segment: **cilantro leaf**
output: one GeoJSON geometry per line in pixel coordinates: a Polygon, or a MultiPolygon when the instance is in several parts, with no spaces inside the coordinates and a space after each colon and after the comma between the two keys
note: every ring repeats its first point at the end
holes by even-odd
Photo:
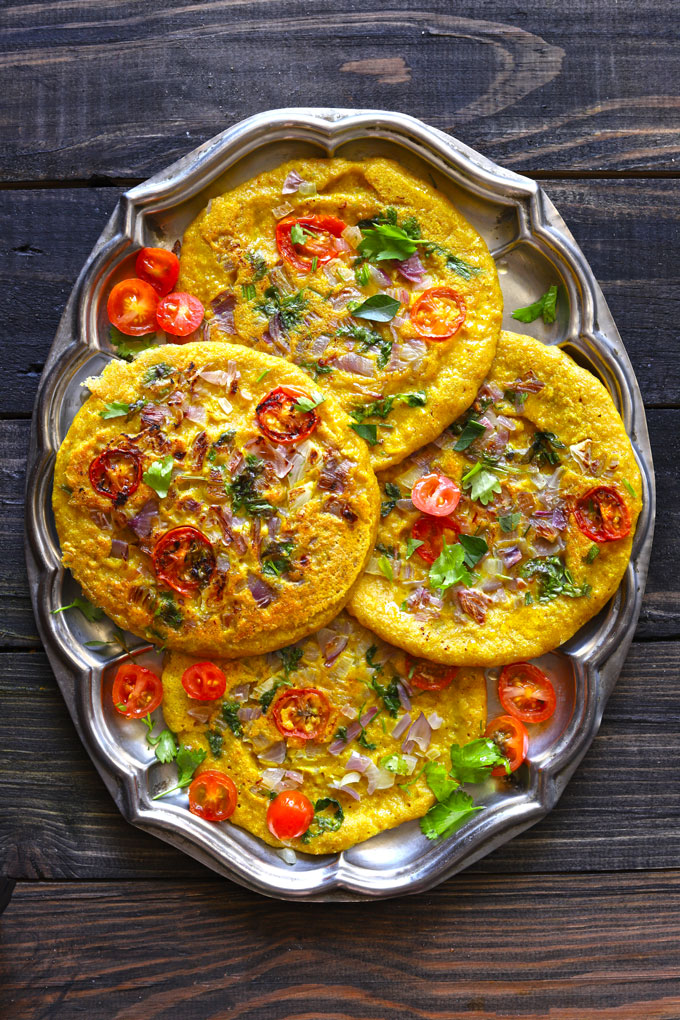
{"type": "Polygon", "coordinates": [[[232,508],[235,513],[244,510],[252,516],[266,516],[272,513],[273,508],[271,504],[263,498],[256,488],[256,481],[263,470],[263,464],[258,458],[253,456],[252,459],[246,458],[246,463],[239,473],[226,488],[232,500],[232,508]]]}
{"type": "Polygon", "coordinates": [[[471,796],[459,789],[451,794],[447,799],[434,805],[420,821],[420,826],[423,833],[428,839],[445,838],[451,835],[467,820],[477,811],[482,810],[481,806],[475,806],[471,796]]]}
{"type": "Polygon", "coordinates": [[[293,682],[283,677],[277,677],[269,690],[265,691],[260,698],[260,703],[263,713],[267,712],[278,691],[283,686],[290,687],[293,682]]]}
{"type": "Polygon", "coordinates": [[[591,587],[587,582],[580,586],[576,584],[572,575],[562,560],[557,556],[533,558],[521,567],[520,575],[526,579],[538,578],[539,584],[539,602],[545,603],[554,599],[561,595],[572,598],[588,597],[592,591],[591,587]]]}
{"type": "Polygon", "coordinates": [[[224,702],[222,706],[222,717],[237,738],[242,736],[243,730],[241,721],[238,717],[238,710],[240,706],[238,702],[224,702]]]}
{"type": "Polygon", "coordinates": [[[508,533],[514,531],[517,527],[521,518],[521,514],[517,512],[499,515],[498,520],[500,525],[501,531],[508,533]]]}
{"type": "Polygon", "coordinates": [[[371,446],[378,445],[377,430],[377,424],[351,423],[350,428],[371,446]]]}
{"type": "Polygon", "coordinates": [[[394,318],[400,306],[400,302],[396,299],[386,294],[375,294],[367,299],[355,309],[352,313],[354,317],[366,319],[370,321],[387,322],[394,318]]]}
{"type": "Polygon", "coordinates": [[[385,485],[385,494],[388,498],[382,502],[380,514],[382,518],[386,517],[395,507],[397,502],[401,497],[401,491],[398,485],[388,481],[385,485]]]}
{"type": "Polygon", "coordinates": [[[550,324],[555,321],[556,311],[556,303],[558,291],[557,285],[552,285],[536,302],[524,307],[516,309],[512,314],[513,318],[522,322],[527,323],[533,322],[541,315],[545,324],[550,324]]]}
{"type": "Polygon", "coordinates": [[[394,224],[390,223],[377,223],[371,228],[361,227],[362,233],[362,240],[358,247],[359,254],[372,261],[376,262],[393,259],[403,261],[409,258],[417,249],[417,244],[406,232],[394,224]]]}
{"type": "Polygon", "coordinates": [[[409,393],[398,393],[355,408],[350,412],[350,416],[359,424],[369,417],[378,417],[384,420],[391,412],[395,404],[403,403],[413,407],[427,405],[427,395],[425,391],[414,391],[409,393]]]}
{"type": "Polygon", "coordinates": [[[463,489],[470,490],[470,497],[486,506],[493,498],[493,494],[501,492],[501,487],[496,475],[482,467],[482,462],[478,461],[462,478],[463,489]]]}
{"type": "Polygon", "coordinates": [[[179,789],[181,789],[189,785],[198,766],[202,763],[206,756],[207,752],[203,749],[193,749],[183,746],[178,750],[175,758],[178,771],[178,776],[176,785],[155,795],[153,799],[159,799],[179,789]]]}
{"type": "Polygon", "coordinates": [[[76,596],[72,603],[61,607],[51,611],[51,615],[55,615],[72,608],[78,609],[86,618],[89,622],[96,622],[101,620],[105,615],[103,610],[95,606],[86,597],[76,596]]]}
{"type": "Polygon", "coordinates": [[[411,766],[405,759],[403,755],[397,753],[385,756],[379,762],[380,767],[401,776],[410,775],[412,770],[411,766]]]}
{"type": "Polygon", "coordinates": [[[181,613],[175,602],[173,595],[169,592],[160,592],[160,603],[157,608],[154,615],[170,628],[177,630],[182,626],[183,618],[181,613]]]}
{"type": "Polygon", "coordinates": [[[465,552],[465,557],[464,561],[467,567],[471,569],[477,564],[488,551],[488,544],[482,537],[462,534],[459,537],[459,541],[465,552]]]}
{"type": "Polygon", "coordinates": [[[163,763],[169,763],[177,756],[177,746],[174,734],[167,728],[162,730],[155,742],[155,754],[157,759],[163,763]]]}
{"type": "Polygon", "coordinates": [[[326,398],[320,394],[314,394],[310,397],[304,395],[299,397],[294,405],[294,410],[305,413],[311,412],[317,407],[324,403],[326,398]]]}
{"type": "Polygon", "coordinates": [[[378,561],[378,566],[382,573],[389,581],[393,581],[394,577],[393,567],[389,559],[383,554],[378,561]]]}
{"type": "Polygon", "coordinates": [[[434,794],[438,801],[444,801],[448,797],[459,787],[460,783],[458,780],[449,776],[443,764],[432,761],[427,763],[424,769],[427,783],[430,789],[434,794]]]}
{"type": "Polygon", "coordinates": [[[565,445],[553,432],[537,430],[534,435],[532,443],[524,458],[525,462],[528,463],[535,459],[537,463],[556,465],[561,463],[559,455],[556,451],[559,449],[565,449],[565,445]]]}
{"type": "Polygon", "coordinates": [[[265,290],[263,299],[254,306],[257,311],[270,318],[278,314],[282,328],[288,333],[299,325],[307,305],[307,301],[302,290],[290,295],[282,295],[275,286],[270,286],[265,290]]]}
{"type": "Polygon", "coordinates": [[[110,419],[122,416],[128,413],[130,409],[130,405],[127,403],[119,401],[112,401],[105,404],[105,409],[99,412],[99,416],[103,419],[110,419]]]}
{"type": "Polygon", "coordinates": [[[406,548],[406,559],[410,558],[417,549],[424,544],[423,541],[415,539],[409,536],[407,539],[406,548]]]}
{"type": "Polygon", "coordinates": [[[299,362],[299,366],[313,376],[315,382],[320,376],[332,374],[333,370],[331,366],[323,364],[319,361],[303,360],[299,362]]]}
{"type": "Polygon", "coordinates": [[[280,577],[292,567],[291,558],[294,546],[293,542],[273,542],[266,548],[262,554],[262,570],[263,574],[276,577],[280,577]]]}
{"type": "Polygon", "coordinates": [[[125,360],[130,361],[143,351],[157,344],[155,332],[136,337],[127,335],[118,330],[115,326],[111,325],[110,329],[109,338],[110,342],[116,349],[118,356],[125,360]]]}
{"type": "Polygon", "coordinates": [[[303,656],[303,649],[295,645],[292,645],[279,649],[276,653],[281,660],[284,670],[284,674],[286,678],[298,668],[303,656]]]}
{"type": "Polygon", "coordinates": [[[392,717],[396,717],[401,705],[398,686],[399,682],[399,678],[395,675],[387,686],[381,684],[377,678],[379,670],[373,676],[371,682],[371,686],[377,695],[381,698],[386,709],[392,717]]]}
{"type": "Polygon", "coordinates": [[[304,228],[300,223],[297,222],[292,225],[290,237],[293,244],[304,244],[307,238],[314,237],[314,233],[304,228]]]}
{"type": "Polygon", "coordinates": [[[472,584],[472,578],[465,565],[465,551],[462,545],[458,543],[449,545],[444,538],[442,552],[429,569],[429,583],[431,587],[438,588],[443,591],[456,584],[462,583],[468,585],[472,584]]]}
{"type": "Polygon", "coordinates": [[[477,738],[462,746],[455,743],[451,745],[451,776],[460,783],[478,783],[484,781],[489,776],[492,769],[500,765],[505,766],[506,772],[510,771],[507,759],[501,753],[494,741],[488,738],[477,738]]]}
{"type": "Polygon", "coordinates": [[[456,452],[461,452],[465,450],[481,435],[486,431],[486,427],[478,421],[471,418],[466,424],[459,438],[453,448],[456,452]]]}
{"type": "Polygon", "coordinates": [[[337,831],[342,825],[344,818],[343,809],[337,800],[328,797],[317,800],[314,806],[314,814],[313,819],[309,827],[301,837],[302,842],[306,843],[323,832],[337,831]],[[328,808],[334,808],[333,814],[327,814],[328,808]]]}
{"type": "Polygon", "coordinates": [[[223,738],[222,734],[216,731],[208,731],[206,735],[211,752],[214,757],[218,757],[221,753],[223,745],[223,738]]]}
{"type": "Polygon", "coordinates": [[[174,459],[172,454],[167,454],[159,461],[154,461],[149,468],[143,475],[143,481],[153,489],[162,498],[166,498],[171,482],[174,459]]]}

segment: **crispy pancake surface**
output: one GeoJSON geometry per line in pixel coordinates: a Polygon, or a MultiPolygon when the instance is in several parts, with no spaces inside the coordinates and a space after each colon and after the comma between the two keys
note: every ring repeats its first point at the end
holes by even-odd
{"type": "Polygon", "coordinates": [[[246,182],[215,199],[188,229],[183,240],[179,289],[195,293],[206,305],[206,334],[282,355],[304,367],[324,392],[332,393],[347,411],[373,428],[363,430],[375,469],[385,468],[432,439],[469,406],[490,367],[500,330],[502,299],[495,266],[484,241],[441,192],[390,160],[374,158],[361,162],[332,159],[295,160],[246,182]],[[295,258],[305,248],[298,245],[292,261],[277,247],[277,229],[290,218],[332,216],[352,229],[337,239],[338,249],[329,261],[295,258]],[[455,335],[443,340],[425,340],[412,320],[416,303],[428,289],[451,287],[465,305],[465,320],[455,335]],[[408,259],[365,260],[357,248],[376,229],[408,231],[413,253],[408,259]],[[396,316],[384,322],[362,317],[357,306],[381,293],[398,301],[396,316]]]}
{"type": "Polygon", "coordinates": [[[348,609],[366,626],[414,654],[443,663],[497,665],[535,657],[563,643],[603,607],[617,589],[629,560],[636,521],[641,507],[641,478],[631,444],[609,394],[598,380],[560,350],[528,337],[502,332],[492,370],[471,409],[440,438],[380,478],[390,483],[391,508],[380,523],[376,551],[355,589],[348,609]],[[463,494],[447,531],[434,533],[422,547],[414,547],[428,533],[409,497],[416,480],[433,472],[444,474],[462,486],[463,494]],[[594,541],[578,524],[578,506],[593,514],[592,491],[612,490],[631,528],[615,540],[594,541]],[[464,561],[456,547],[467,542],[464,561]]]}
{"type": "Polygon", "coordinates": [[[217,769],[231,776],[238,790],[238,805],[230,820],[274,846],[282,845],[270,834],[265,820],[271,792],[299,788],[313,803],[329,799],[335,803],[321,813],[322,822],[314,821],[306,838],[291,839],[289,846],[314,855],[340,851],[405,821],[422,816],[435,801],[421,770],[427,761],[447,761],[451,743],[464,744],[482,734],[486,720],[486,686],[481,669],[460,669],[450,685],[439,691],[411,688],[405,679],[414,666],[401,651],[381,641],[344,612],[327,628],[282,652],[219,663],[228,677],[224,698],[206,703],[189,698],[181,683],[183,672],[197,660],[176,652],[167,657],[163,675],[165,721],[183,745],[208,752],[199,770],[217,769]],[[297,689],[318,689],[327,699],[331,710],[326,726],[313,741],[281,736],[275,722],[279,701],[297,689]],[[404,709],[397,692],[397,682],[411,689],[409,710],[404,709]],[[409,739],[412,725],[417,723],[422,744],[409,739]],[[376,692],[378,686],[388,692],[385,699],[376,692]]]}
{"type": "Polygon", "coordinates": [[[291,444],[269,441],[258,423],[256,409],[267,395],[281,386],[291,386],[314,402],[319,397],[309,377],[286,361],[234,345],[192,343],[152,348],[130,363],[112,362],[98,378],[87,380],[91,395],[77,414],[57,455],[53,504],[64,560],[90,600],[120,626],[150,640],[188,652],[229,657],[280,648],[319,628],[338,613],[371,552],[378,514],[378,488],[363,442],[350,430],[343,410],[330,397],[311,412],[318,420],[310,434],[291,444]],[[122,480],[106,492],[117,469],[122,480]],[[110,471],[96,474],[103,456],[110,471]]]}

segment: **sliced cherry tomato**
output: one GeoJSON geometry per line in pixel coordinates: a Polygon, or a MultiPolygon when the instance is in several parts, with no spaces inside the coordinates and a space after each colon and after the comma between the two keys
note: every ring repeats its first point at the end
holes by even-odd
{"type": "Polygon", "coordinates": [[[427,564],[433,564],[442,552],[444,539],[449,546],[456,541],[461,531],[460,524],[452,517],[436,517],[424,515],[415,522],[411,530],[411,538],[424,543],[416,549],[417,555],[427,564]]]}
{"type": "Polygon", "coordinates": [[[184,337],[195,331],[200,325],[204,317],[204,307],[197,297],[185,292],[173,292],[162,298],[158,306],[156,317],[159,327],[174,336],[184,337]]]}
{"type": "Polygon", "coordinates": [[[222,821],[228,819],[233,813],[237,805],[238,795],[233,779],[229,775],[217,770],[206,770],[195,777],[189,788],[189,808],[192,813],[208,821],[222,821]]]}
{"type": "Polygon", "coordinates": [[[308,394],[298,388],[287,386],[280,386],[268,393],[256,408],[256,415],[258,426],[265,436],[272,441],[284,444],[296,443],[308,437],[318,425],[320,419],[314,410],[304,411],[295,408],[301,398],[310,399],[308,394]]]}
{"type": "Polygon", "coordinates": [[[151,285],[159,296],[164,296],[172,292],[179,275],[180,265],[179,260],[174,253],[165,249],[153,247],[144,247],[139,252],[136,259],[135,269],[138,277],[151,285]]]}
{"type": "Polygon", "coordinates": [[[309,828],[314,816],[314,807],[309,798],[299,791],[293,790],[288,790],[280,792],[269,805],[266,818],[269,830],[275,838],[284,841],[299,837],[309,828]]]}
{"type": "Polygon", "coordinates": [[[118,669],[113,685],[113,702],[116,709],[119,713],[130,718],[140,718],[155,710],[161,703],[163,696],[163,689],[161,679],[150,670],[133,662],[125,662],[118,669]]]}
{"type": "Polygon", "coordinates": [[[597,486],[586,493],[577,501],[574,512],[575,519],[582,532],[593,541],[600,543],[624,538],[630,533],[631,525],[630,512],[627,505],[617,490],[610,486],[597,486]]]}
{"type": "Polygon", "coordinates": [[[179,593],[187,595],[198,590],[207,584],[215,569],[215,559],[212,544],[198,529],[188,526],[180,526],[165,533],[158,541],[153,552],[153,564],[158,580],[179,593]]]}
{"type": "Polygon", "coordinates": [[[276,244],[281,256],[295,268],[301,272],[307,272],[311,270],[313,258],[317,258],[317,264],[325,263],[339,254],[333,243],[333,238],[340,237],[348,224],[330,215],[311,215],[300,217],[289,217],[280,221],[276,228],[276,244]],[[300,233],[301,239],[295,242],[290,235],[296,226],[295,234],[300,233]]]}
{"type": "Polygon", "coordinates": [[[546,720],[553,715],[556,705],[556,695],[553,685],[543,671],[530,663],[520,662],[504,667],[499,678],[498,687],[499,700],[506,712],[525,723],[538,723],[546,720]]]}
{"type": "Polygon", "coordinates": [[[451,514],[458,504],[461,496],[461,490],[457,483],[444,474],[438,473],[432,473],[417,480],[412,489],[411,498],[416,508],[424,513],[438,517],[445,517],[451,514]]]}
{"type": "Polygon", "coordinates": [[[226,678],[221,669],[211,662],[206,661],[194,664],[186,669],[182,676],[182,684],[189,697],[197,700],[210,701],[222,698],[226,688],[226,678]]]}
{"type": "MultiPolygon", "coordinates": [[[[522,722],[510,715],[503,715],[495,718],[487,725],[485,736],[493,740],[501,752],[508,760],[511,772],[516,771],[525,759],[528,751],[528,734],[522,722]]],[[[491,775],[495,777],[505,776],[507,774],[504,766],[500,765],[492,770],[491,775]]]]}
{"type": "Polygon", "coordinates": [[[454,681],[459,668],[439,664],[425,660],[412,660],[408,656],[406,660],[407,676],[408,682],[419,689],[437,691],[447,688],[454,681]]]}
{"type": "Polygon", "coordinates": [[[466,306],[463,298],[450,287],[435,287],[424,292],[410,309],[410,318],[419,335],[425,339],[436,341],[442,341],[455,335],[464,323],[466,316],[466,306]]]}
{"type": "Polygon", "coordinates": [[[157,293],[149,283],[138,279],[126,279],[115,285],[110,293],[107,304],[107,312],[110,322],[122,333],[133,336],[140,336],[157,330],[156,314],[159,300],[157,293]]]}
{"type": "Polygon", "coordinates": [[[101,495],[122,502],[135,492],[139,485],[142,477],[142,469],[141,454],[134,448],[110,448],[105,450],[97,457],[92,460],[89,469],[89,477],[92,487],[101,495]]]}
{"type": "Polygon", "coordinates": [[[289,689],[276,702],[273,709],[274,722],[282,735],[286,737],[295,737],[305,740],[315,739],[324,733],[330,716],[330,706],[327,696],[321,691],[314,688],[289,689]]]}

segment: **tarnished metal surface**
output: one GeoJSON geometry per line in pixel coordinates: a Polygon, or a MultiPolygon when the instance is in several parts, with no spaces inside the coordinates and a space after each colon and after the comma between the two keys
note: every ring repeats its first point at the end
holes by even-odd
{"type": "MultiPolygon", "coordinates": [[[[38,629],[78,731],[124,818],[181,849],[236,882],[272,897],[340,901],[423,891],[464,868],[541,818],[553,807],[592,740],[630,644],[640,609],[651,549],[655,501],[653,467],[641,397],[635,376],[601,291],[583,255],[551,202],[534,182],[503,169],[451,137],[412,118],[393,113],[334,109],[287,109],[260,114],[234,126],[123,196],[80,274],[61,321],[40,384],[33,423],[27,475],[27,562],[38,629]],[[107,359],[105,297],[113,281],[129,273],[132,253],[143,244],[172,244],[209,198],[289,158],[308,155],[359,158],[381,153],[429,178],[454,201],[485,238],[497,262],[507,310],[529,303],[559,279],[564,289],[557,323],[547,327],[540,320],[522,329],[550,344],[558,344],[601,377],[611,392],[631,438],[642,471],[644,504],[627,573],[614,600],[566,645],[542,660],[556,677],[560,708],[551,721],[532,731],[531,762],[512,792],[499,793],[491,782],[477,790],[476,798],[486,805],[453,839],[429,844],[413,821],[332,857],[299,856],[293,867],[259,840],[230,824],[212,825],[188,813],[185,794],[154,802],[151,796],[174,775],[174,766],[158,764],[144,741],[142,725],[122,719],[112,707],[110,689],[121,648],[88,644],[112,637],[111,623],[90,624],[77,612],[52,616],[50,611],[70,601],[78,588],[62,568],[50,503],[54,456],[83,397],[82,381],[101,370],[107,359]]],[[[132,638],[141,660],[159,665],[155,651],[132,638]]],[[[494,684],[490,682],[490,712],[494,711],[494,684]]],[[[515,324],[506,311],[505,328],[515,324]]]]}

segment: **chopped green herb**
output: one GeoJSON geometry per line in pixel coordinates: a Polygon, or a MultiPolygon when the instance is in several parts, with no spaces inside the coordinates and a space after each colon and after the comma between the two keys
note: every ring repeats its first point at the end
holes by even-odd
{"type": "Polygon", "coordinates": [[[386,578],[391,582],[394,578],[393,568],[389,559],[383,555],[378,559],[378,567],[386,578]]]}
{"type": "Polygon", "coordinates": [[[344,818],[344,814],[341,806],[337,800],[327,797],[317,800],[314,806],[314,816],[311,824],[301,838],[302,842],[306,843],[323,832],[330,832],[337,831],[342,825],[344,818]],[[328,814],[328,809],[334,809],[332,814],[328,814]]]}
{"type": "Polygon", "coordinates": [[[375,294],[367,299],[356,308],[354,309],[353,314],[355,318],[362,318],[370,321],[387,322],[394,318],[398,311],[401,303],[396,299],[386,294],[375,294]]]}
{"type": "Polygon", "coordinates": [[[206,735],[211,752],[214,757],[218,757],[221,753],[223,745],[223,735],[216,731],[208,731],[206,735]]]}
{"type": "Polygon", "coordinates": [[[465,554],[464,561],[466,566],[471,569],[477,564],[488,551],[488,544],[482,537],[462,534],[459,537],[459,542],[463,547],[465,554]]]}
{"type": "Polygon", "coordinates": [[[277,677],[271,687],[263,693],[260,699],[260,703],[263,713],[267,712],[278,691],[282,687],[291,687],[292,681],[283,677],[277,677]]]}
{"type": "Polygon", "coordinates": [[[256,282],[263,278],[267,274],[268,270],[267,262],[260,253],[250,251],[246,253],[246,257],[253,270],[253,278],[256,282]]]}
{"type": "Polygon", "coordinates": [[[293,549],[293,542],[272,542],[262,554],[262,573],[270,576],[279,577],[291,569],[291,556],[293,549]]]}
{"type": "Polygon", "coordinates": [[[403,261],[409,258],[417,249],[417,244],[408,234],[393,223],[377,223],[372,227],[364,227],[360,225],[362,232],[362,240],[358,247],[359,254],[372,261],[378,262],[393,259],[399,261],[403,261]]]}
{"type": "Polygon", "coordinates": [[[557,285],[552,285],[537,301],[529,305],[515,310],[512,314],[513,318],[525,323],[529,323],[534,321],[541,315],[545,324],[550,324],[555,321],[556,313],[556,302],[558,293],[558,289],[557,285]]]}
{"type": "Polygon", "coordinates": [[[319,361],[314,361],[304,360],[299,363],[300,367],[312,375],[315,381],[321,376],[332,374],[333,369],[329,365],[323,364],[319,361]]]}
{"type": "Polygon", "coordinates": [[[410,763],[406,761],[403,755],[396,753],[383,757],[379,762],[379,766],[397,775],[405,776],[410,775],[412,770],[410,763]]]}
{"type": "Polygon", "coordinates": [[[524,601],[525,605],[532,605],[534,604],[534,600],[532,594],[528,590],[525,594],[524,601]]]}
{"type": "Polygon", "coordinates": [[[471,585],[472,578],[465,564],[465,551],[462,545],[458,543],[449,545],[444,538],[442,552],[429,569],[429,583],[431,587],[438,588],[443,591],[456,584],[471,585]]]}
{"type": "Polygon", "coordinates": [[[381,684],[378,679],[378,675],[380,670],[376,670],[371,680],[371,686],[375,692],[382,700],[385,708],[392,717],[396,717],[401,705],[398,688],[399,678],[395,675],[387,686],[381,684]]]}
{"type": "Polygon", "coordinates": [[[423,541],[415,539],[409,536],[407,539],[406,548],[406,559],[409,559],[417,549],[424,544],[423,541]]]}
{"type": "Polygon", "coordinates": [[[350,428],[371,446],[377,445],[378,441],[377,434],[377,424],[350,423],[350,428]]]}
{"type": "Polygon", "coordinates": [[[192,749],[182,745],[178,751],[176,757],[176,762],[178,770],[178,780],[175,786],[154,796],[154,800],[163,797],[176,790],[181,789],[189,785],[197,768],[205,758],[207,752],[203,749],[192,749]]]}
{"type": "Polygon", "coordinates": [[[282,295],[275,286],[270,286],[265,290],[263,299],[254,306],[260,313],[270,318],[278,314],[282,328],[287,332],[296,328],[300,323],[307,305],[307,301],[302,290],[290,295],[282,295]]]}
{"type": "Polygon", "coordinates": [[[362,287],[369,284],[371,277],[370,270],[368,264],[364,262],[359,262],[357,265],[355,262],[355,278],[358,285],[362,287]]]}
{"type": "Polygon", "coordinates": [[[460,786],[460,782],[455,778],[448,775],[445,765],[437,762],[428,762],[424,768],[427,783],[433,793],[438,801],[444,801],[448,797],[460,786]]]}
{"type": "Polygon", "coordinates": [[[472,797],[458,788],[444,800],[432,806],[421,820],[420,825],[422,832],[428,839],[445,838],[451,835],[477,811],[482,810],[481,806],[475,806],[472,797]]]}
{"type": "Polygon", "coordinates": [[[175,735],[169,729],[165,728],[161,732],[155,739],[151,735],[151,730],[146,736],[147,741],[155,750],[155,755],[158,760],[163,763],[168,763],[174,760],[177,755],[178,751],[175,735]]]}
{"type": "Polygon", "coordinates": [[[453,448],[456,452],[461,452],[465,450],[481,435],[486,431],[485,426],[471,417],[466,424],[458,440],[453,448]]]}
{"type": "Polygon", "coordinates": [[[279,649],[276,653],[281,660],[284,670],[284,674],[287,679],[298,667],[303,657],[303,650],[296,645],[292,645],[279,649]]]}
{"type": "Polygon", "coordinates": [[[538,463],[553,465],[557,465],[561,463],[560,456],[556,451],[560,449],[565,449],[565,444],[552,432],[536,430],[532,443],[523,460],[528,463],[534,460],[538,463]]]}
{"type": "Polygon", "coordinates": [[[155,616],[172,629],[178,630],[182,625],[183,621],[183,617],[174,600],[173,595],[169,592],[160,592],[160,602],[155,612],[155,616]]]}
{"type": "Polygon", "coordinates": [[[628,480],[624,478],[622,481],[627,490],[631,496],[631,497],[636,498],[636,491],[628,480]]]}
{"type": "Polygon", "coordinates": [[[314,255],[312,259],[311,268],[311,272],[316,272],[316,271],[318,267],[318,256],[314,255]]]}
{"type": "Polygon", "coordinates": [[[149,386],[161,381],[168,379],[172,374],[172,367],[166,363],[162,362],[158,362],[147,369],[143,378],[143,384],[149,386]]]}
{"type": "Polygon", "coordinates": [[[409,406],[425,406],[427,402],[427,394],[423,391],[416,391],[409,393],[402,393],[389,396],[366,405],[362,405],[352,410],[349,415],[357,422],[361,424],[366,418],[375,417],[385,419],[391,412],[395,404],[403,403],[409,406]]]}
{"type": "Polygon", "coordinates": [[[336,730],[334,734],[334,740],[347,740],[347,726],[339,726],[336,730]]]}
{"type": "Polygon", "coordinates": [[[480,783],[489,777],[492,769],[500,765],[505,767],[507,773],[510,772],[509,764],[492,739],[481,737],[469,742],[463,746],[453,743],[450,750],[452,768],[450,775],[460,783],[480,783]]]}
{"type": "Polygon", "coordinates": [[[372,348],[377,348],[377,354],[376,367],[382,370],[390,359],[393,344],[391,339],[385,338],[370,328],[353,323],[340,325],[335,336],[340,338],[349,337],[356,341],[359,345],[357,349],[361,353],[365,352],[372,348]]]}
{"type": "Polygon", "coordinates": [[[599,545],[593,544],[588,551],[588,553],[582,558],[584,562],[588,564],[592,563],[599,554],[600,550],[599,545]]]}
{"type": "Polygon", "coordinates": [[[159,461],[154,461],[143,475],[143,481],[153,489],[162,498],[166,498],[171,483],[174,460],[172,454],[167,454],[159,461]]]}
{"type": "Polygon", "coordinates": [[[76,596],[72,603],[61,607],[51,611],[51,615],[55,615],[72,608],[78,609],[86,618],[89,622],[96,622],[102,620],[105,614],[103,610],[95,606],[86,597],[76,596]]]}
{"type": "Polygon", "coordinates": [[[439,254],[444,258],[446,267],[451,271],[455,273],[463,279],[468,280],[482,272],[481,268],[473,265],[456,255],[444,246],[434,242],[425,242],[424,253],[426,255],[439,254]]]}
{"type": "Polygon", "coordinates": [[[249,283],[247,284],[243,284],[241,288],[242,294],[243,299],[247,301],[253,300],[256,296],[256,289],[253,283],[249,283]]]}
{"type": "Polygon", "coordinates": [[[127,403],[119,401],[112,401],[105,404],[105,409],[99,412],[99,416],[103,419],[110,419],[120,417],[126,415],[130,409],[130,405],[127,403]]]}
{"type": "Polygon", "coordinates": [[[308,238],[314,237],[314,233],[304,228],[304,226],[298,222],[293,224],[291,230],[290,237],[293,244],[304,244],[308,238]]]}
{"type": "Polygon", "coordinates": [[[317,393],[312,395],[311,397],[305,396],[300,396],[294,406],[294,410],[304,413],[308,413],[312,411],[317,407],[324,403],[326,398],[322,395],[317,393]]]}
{"type": "Polygon", "coordinates": [[[246,463],[239,474],[227,486],[227,491],[231,498],[233,511],[237,513],[242,510],[253,516],[266,516],[272,513],[273,509],[272,505],[261,496],[256,487],[256,482],[263,470],[263,462],[254,455],[247,455],[246,463]]]}
{"type": "Polygon", "coordinates": [[[525,391],[519,391],[512,389],[508,389],[504,391],[504,399],[510,403],[512,403],[518,411],[521,411],[524,407],[529,393],[525,391]]]}
{"type": "Polygon", "coordinates": [[[561,595],[570,598],[588,597],[592,589],[590,585],[586,583],[580,586],[576,585],[572,575],[562,560],[557,556],[551,556],[531,559],[521,567],[520,572],[521,576],[526,579],[539,579],[539,602],[544,603],[554,599],[561,595]]]}
{"type": "Polygon", "coordinates": [[[397,502],[401,497],[401,491],[398,485],[388,481],[385,485],[385,494],[388,498],[381,503],[381,517],[384,518],[395,508],[397,502]]]}
{"type": "Polygon", "coordinates": [[[477,500],[486,506],[493,498],[494,493],[500,493],[501,487],[496,475],[482,468],[482,462],[478,461],[462,478],[463,489],[469,490],[471,499],[477,500]]]}
{"type": "Polygon", "coordinates": [[[518,512],[513,512],[499,515],[498,520],[502,531],[506,533],[514,531],[519,525],[521,518],[521,514],[518,512]]]}
{"type": "Polygon", "coordinates": [[[125,360],[130,361],[143,351],[148,349],[156,344],[156,332],[137,337],[129,336],[119,331],[113,324],[110,328],[109,338],[111,343],[116,349],[118,356],[125,360]]]}
{"type": "Polygon", "coordinates": [[[222,706],[222,717],[236,737],[242,736],[243,731],[242,724],[238,716],[239,702],[224,702],[222,706]]]}

